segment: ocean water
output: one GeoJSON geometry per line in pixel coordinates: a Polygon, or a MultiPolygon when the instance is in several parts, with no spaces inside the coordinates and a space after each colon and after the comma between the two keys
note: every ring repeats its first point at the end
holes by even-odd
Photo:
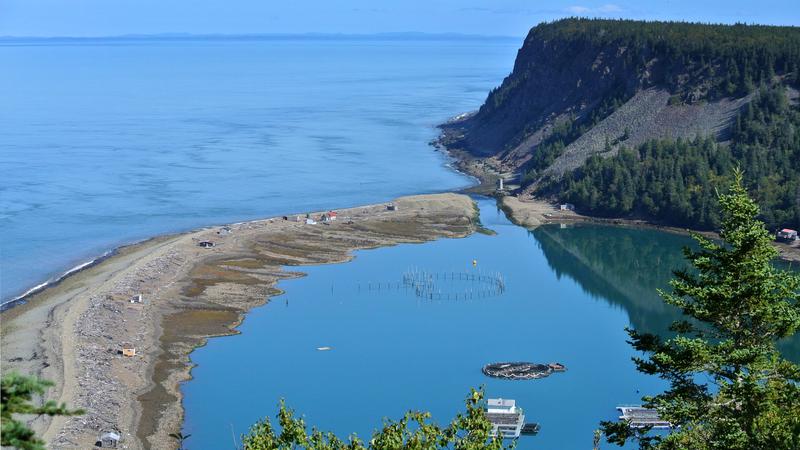
{"type": "Polygon", "coordinates": [[[285,213],[383,201],[400,195],[451,190],[470,184],[470,180],[446,167],[447,161],[427,144],[436,136],[435,125],[458,113],[475,109],[511,69],[519,41],[491,39],[275,39],[103,40],[0,41],[0,98],[0,250],[0,297],[4,302],[40,283],[117,246],[159,234],[285,213]]]}
{"type": "Polygon", "coordinates": [[[429,410],[439,424],[445,424],[460,410],[471,387],[484,386],[488,397],[514,398],[525,411],[527,420],[542,425],[538,436],[520,438],[517,448],[574,449],[590,448],[599,421],[616,419],[616,405],[640,403],[640,397],[664,389],[660,380],[638,373],[630,359],[635,353],[626,342],[625,326],[661,333],[678,314],[659,300],[654,289],[665,286],[671,269],[682,265],[680,246],[690,243],[686,237],[652,231],[594,226],[544,226],[532,232],[510,224],[492,201],[480,200],[482,222],[499,234],[359,251],[351,263],[303,268],[309,276],[279,283],[286,294],[249,313],[236,336],[212,339],[192,354],[193,379],[183,385],[186,419],[184,433],[191,433],[191,449],[233,448],[233,439],[262,417],[274,418],[281,398],[310,424],[345,437],[354,432],[366,440],[385,418],[399,419],[406,410],[429,410]],[[471,273],[502,274],[506,291],[496,296],[487,284],[436,280],[434,291],[446,294],[443,300],[418,298],[412,290],[386,287],[401,282],[404,273],[415,269],[434,274],[471,273]],[[533,381],[509,381],[484,377],[480,367],[493,361],[562,362],[569,370],[533,381]],[[472,298],[455,300],[457,294],[472,294],[472,298]],[[331,351],[317,351],[320,346],[331,346],[331,351]]]}
{"type": "MultiPolygon", "coordinates": [[[[489,199],[479,200],[482,223],[498,233],[492,236],[478,234],[462,239],[446,239],[420,245],[404,245],[356,252],[356,258],[350,263],[300,268],[309,276],[278,283],[286,293],[249,313],[235,336],[214,338],[191,354],[193,379],[182,386],[186,416],[183,433],[191,433],[190,449],[233,448],[233,440],[261,418],[268,417],[275,423],[280,398],[310,425],[345,438],[353,433],[366,440],[386,417],[397,420],[408,410],[431,411],[436,422],[445,426],[462,408],[471,387],[484,386],[487,396],[515,399],[525,412],[527,421],[541,424],[539,435],[519,438],[517,449],[591,449],[593,433],[600,421],[617,419],[616,405],[641,404],[641,396],[661,392],[665,386],[659,379],[637,372],[631,358],[638,355],[626,342],[625,327],[665,335],[680,312],[662,302],[655,289],[666,288],[674,270],[685,266],[681,248],[692,243],[689,237],[650,230],[592,225],[546,225],[531,231],[511,224],[489,199]],[[569,370],[539,380],[515,381],[488,378],[481,373],[482,365],[500,361],[562,362],[569,370]],[[434,300],[417,297],[414,289],[396,288],[408,271],[425,271],[433,276],[434,300]],[[490,283],[449,281],[444,278],[458,274],[502,275],[506,288],[499,296],[490,283]],[[317,351],[327,345],[331,351],[317,351]]],[[[784,355],[800,363],[799,337],[782,344],[784,355]]]]}

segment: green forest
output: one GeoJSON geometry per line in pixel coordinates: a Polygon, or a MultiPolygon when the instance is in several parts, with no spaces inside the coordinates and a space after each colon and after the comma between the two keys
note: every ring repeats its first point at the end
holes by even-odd
{"type": "MultiPolygon", "coordinates": [[[[727,25],[672,22],[570,18],[541,24],[532,29],[526,39],[525,45],[554,43],[567,54],[576,54],[587,48],[612,50],[622,59],[627,72],[634,75],[646,85],[660,85],[666,87],[676,95],[676,99],[696,101],[751,93],[761,84],[770,83],[775,75],[784,76],[787,83],[797,84],[800,77],[800,28],[741,24],[727,25]]],[[[520,65],[503,85],[490,93],[483,109],[499,109],[516,91],[523,80],[533,77],[529,65],[520,65]]],[[[628,79],[621,83],[631,87],[628,79]]]]}
{"type": "Polygon", "coordinates": [[[609,216],[635,216],[651,218],[670,224],[703,229],[717,229],[720,220],[716,207],[717,190],[728,185],[734,168],[739,167],[744,171],[746,184],[761,206],[761,217],[769,228],[786,227],[800,227],[800,108],[790,102],[783,86],[761,88],[752,102],[744,107],[733,123],[729,142],[717,143],[713,137],[698,137],[692,140],[654,140],[635,148],[622,148],[614,157],[593,156],[581,167],[565,175],[562,180],[543,182],[540,192],[560,193],[560,199],[573,203],[580,209],[593,214],[609,216]]]}

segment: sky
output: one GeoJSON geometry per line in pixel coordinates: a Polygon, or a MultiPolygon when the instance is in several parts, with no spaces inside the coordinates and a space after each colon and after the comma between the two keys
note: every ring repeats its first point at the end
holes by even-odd
{"type": "Polygon", "coordinates": [[[796,0],[662,0],[652,1],[628,0],[297,0],[0,0],[0,36],[111,36],[132,34],[187,33],[195,34],[344,33],[366,34],[384,32],[455,33],[523,37],[530,28],[540,22],[571,16],[663,20],[681,20],[726,23],[741,22],[786,25],[800,25],[800,8],[796,0]]]}

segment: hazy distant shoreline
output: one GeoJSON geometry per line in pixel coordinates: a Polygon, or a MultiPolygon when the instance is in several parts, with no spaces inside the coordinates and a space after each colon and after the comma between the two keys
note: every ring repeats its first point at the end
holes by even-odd
{"type": "Polygon", "coordinates": [[[286,33],[264,34],[195,34],[187,33],[137,34],[102,36],[0,36],[0,45],[5,42],[21,42],[86,41],[181,41],[204,40],[335,40],[423,41],[470,40],[512,41],[519,42],[521,38],[517,36],[489,35],[450,33],[440,33],[391,32],[387,33],[352,34],[338,33],[286,33]]]}

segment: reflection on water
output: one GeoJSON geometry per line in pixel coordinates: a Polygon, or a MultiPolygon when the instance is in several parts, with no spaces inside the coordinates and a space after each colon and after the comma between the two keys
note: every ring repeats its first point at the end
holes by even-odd
{"type": "Polygon", "coordinates": [[[468,388],[484,385],[489,396],[515,399],[525,410],[528,421],[541,423],[540,435],[520,440],[519,449],[589,449],[598,422],[617,418],[616,405],[639,403],[642,396],[662,391],[666,387],[660,379],[637,372],[630,358],[638,356],[626,341],[625,326],[661,333],[679,314],[663,303],[654,290],[667,287],[671,269],[683,265],[680,248],[690,241],[685,237],[648,230],[587,226],[568,228],[546,226],[531,232],[509,223],[491,200],[479,200],[482,224],[498,232],[493,236],[478,234],[462,239],[446,239],[419,245],[403,245],[358,252],[350,263],[302,268],[309,276],[280,282],[285,296],[249,313],[236,336],[214,339],[192,354],[194,379],[183,386],[186,415],[185,432],[193,435],[194,450],[229,447],[232,429],[237,435],[261,417],[274,415],[280,397],[306,417],[307,422],[345,437],[353,431],[366,438],[386,417],[397,418],[410,409],[430,411],[440,424],[461,410],[468,388]],[[487,378],[480,370],[486,364],[500,361],[561,362],[568,370],[540,380],[516,381],[487,378]],[[493,290],[502,278],[502,292],[493,290]]]}
{"type": "MultiPolygon", "coordinates": [[[[668,335],[670,324],[684,317],[678,309],[663,302],[657,293],[657,289],[667,289],[674,270],[687,268],[688,264],[680,248],[693,245],[693,240],[686,236],[644,229],[591,225],[576,225],[572,226],[548,225],[537,228],[531,232],[539,244],[551,268],[559,277],[565,275],[579,282],[586,292],[592,296],[623,308],[629,316],[632,327],[640,331],[668,335]]],[[[781,343],[780,347],[785,356],[791,360],[800,362],[800,336],[781,343]]],[[[779,261],[779,267],[790,270],[795,268],[779,261]]]]}
{"type": "Polygon", "coordinates": [[[667,288],[673,270],[687,265],[680,250],[692,241],[684,236],[655,232],[650,230],[590,225],[579,225],[562,228],[558,225],[546,225],[531,231],[547,259],[549,265],[558,276],[568,276],[579,282],[586,292],[594,298],[602,299],[625,310],[628,314],[632,324],[637,330],[658,333],[666,332],[670,324],[680,316],[680,311],[662,302],[656,290],[667,288]]]}

